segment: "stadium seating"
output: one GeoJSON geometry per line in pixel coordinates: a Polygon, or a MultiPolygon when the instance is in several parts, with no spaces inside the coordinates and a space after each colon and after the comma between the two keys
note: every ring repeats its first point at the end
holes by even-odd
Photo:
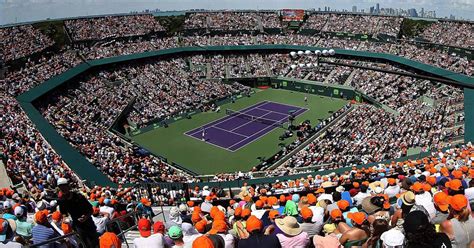
{"type": "MultiPolygon", "coordinates": [[[[112,181],[117,184],[117,188],[83,182],[52,147],[25,113],[16,97],[82,63],[92,60],[179,47],[272,44],[300,45],[393,54],[467,76],[474,75],[473,58],[438,49],[434,46],[405,41],[388,42],[333,37],[330,33],[362,34],[400,36],[402,17],[311,13],[300,28],[318,30],[318,35],[309,36],[287,32],[276,34],[260,33],[261,29],[284,29],[277,12],[205,12],[187,13],[183,25],[184,30],[207,29],[215,33],[165,36],[166,28],[151,15],[137,15],[90,17],[62,21],[71,40],[69,45],[55,49],[55,39],[33,24],[0,28],[0,58],[9,66],[4,78],[0,77],[1,127],[0,154],[7,172],[16,187],[0,189],[0,236],[6,244],[24,246],[46,242],[73,247],[84,241],[87,247],[118,247],[126,237],[124,229],[138,230],[139,237],[133,241],[137,248],[146,241],[161,247],[183,244],[187,247],[232,247],[251,247],[268,244],[284,247],[337,247],[358,244],[370,247],[384,246],[405,247],[468,247],[474,244],[474,222],[471,210],[474,206],[474,148],[471,143],[452,145],[454,140],[465,135],[463,88],[405,75],[408,69],[373,61],[354,60],[350,58],[320,58],[321,68],[294,65],[316,64],[315,57],[293,57],[282,51],[242,53],[218,52],[172,56],[157,60],[148,59],[102,68],[75,78],[70,83],[51,90],[33,104],[39,112],[69,143],[112,181]],[[310,80],[325,84],[350,86],[383,107],[367,103],[350,103],[313,129],[306,123],[296,124],[303,136],[290,144],[284,154],[295,151],[283,165],[273,169],[216,174],[206,182],[176,167],[109,132],[109,128],[125,107],[131,103],[132,110],[124,117],[138,129],[158,120],[168,119],[195,109],[206,111],[214,108],[215,100],[249,93],[251,89],[235,79],[274,76],[310,80]],[[413,159],[404,158],[415,148],[424,153],[413,159]],[[227,188],[225,182],[242,182],[241,188],[227,188]],[[321,134],[310,142],[306,138],[324,128],[321,134]],[[160,216],[155,216],[163,204],[167,206],[160,216]]],[[[464,48],[474,48],[472,23],[440,21],[428,26],[419,36],[429,42],[464,48]]]]}

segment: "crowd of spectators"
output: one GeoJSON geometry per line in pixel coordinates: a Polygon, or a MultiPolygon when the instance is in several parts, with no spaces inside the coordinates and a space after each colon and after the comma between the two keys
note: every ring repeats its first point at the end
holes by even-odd
{"type": "Polygon", "coordinates": [[[127,15],[125,16],[110,16],[91,18],[86,18],[66,20],[64,23],[72,38],[75,41],[100,40],[108,38],[113,38],[137,36],[141,36],[156,32],[165,30],[163,26],[151,15],[127,15]]]}
{"type": "Polygon", "coordinates": [[[0,89],[3,91],[15,96],[27,91],[32,88],[48,80],[54,76],[61,74],[67,70],[76,66],[82,62],[79,56],[77,56],[76,52],[72,50],[68,50],[53,54],[47,54],[36,60],[28,60],[23,66],[16,70],[8,70],[4,79],[0,79],[0,89]]]}
{"type": "Polygon", "coordinates": [[[74,88],[60,89],[48,96],[47,101],[43,101],[39,107],[44,116],[55,126],[58,132],[100,169],[110,176],[111,180],[118,183],[148,181],[187,181],[186,175],[172,169],[157,158],[147,154],[143,154],[135,147],[128,147],[119,138],[109,134],[107,130],[121,111],[133,100],[133,110],[128,117],[137,127],[142,127],[149,122],[156,119],[165,119],[192,110],[203,107],[211,101],[232,95],[246,92],[249,89],[239,84],[229,85],[214,81],[206,80],[199,80],[192,72],[188,72],[183,59],[174,59],[167,61],[158,61],[138,65],[134,64],[116,69],[103,71],[82,80],[74,88]]]}
{"type": "Polygon", "coordinates": [[[42,51],[49,47],[51,47],[54,43],[52,39],[42,33],[31,25],[21,25],[17,26],[8,27],[4,28],[0,28],[0,60],[7,62],[15,60],[21,58],[29,56],[42,51]]]}
{"type": "Polygon", "coordinates": [[[474,148],[470,143],[459,148],[435,151],[423,158],[375,165],[368,167],[350,167],[340,172],[321,172],[304,177],[266,184],[245,184],[233,195],[223,189],[197,186],[187,190],[190,198],[186,199],[182,191],[170,190],[177,200],[166,214],[166,221],[158,219],[150,199],[141,196],[135,189],[102,187],[84,188],[75,186],[69,179],[61,177],[51,181],[55,186],[46,196],[28,191],[20,192],[6,188],[1,189],[0,244],[10,247],[21,247],[31,244],[36,244],[76,232],[73,236],[65,237],[47,246],[79,247],[83,242],[86,247],[120,247],[124,241],[120,231],[115,229],[113,223],[117,223],[125,228],[136,226],[139,236],[133,240],[134,247],[192,247],[196,248],[271,247],[327,247],[331,248],[346,247],[471,247],[474,241],[474,218],[471,210],[474,206],[474,148]]]}
{"type": "Polygon", "coordinates": [[[432,43],[442,44],[446,45],[472,49],[474,48],[474,24],[467,22],[455,22],[439,21],[430,25],[422,32],[421,37],[427,40],[432,43]]]}
{"type": "MultiPolygon", "coordinates": [[[[183,59],[178,59],[122,68],[116,71],[105,71],[81,81],[78,87],[55,92],[41,110],[63,136],[115,182],[164,181],[190,181],[194,179],[135,147],[129,147],[119,139],[106,132],[114,118],[132,99],[136,99],[129,119],[141,128],[153,119],[166,118],[193,108],[201,108],[211,100],[249,90],[240,84],[225,85],[220,82],[200,79],[208,76],[214,78],[281,75],[324,81],[331,71],[317,72],[313,70],[291,69],[291,65],[300,63],[286,54],[250,54],[242,56],[193,56],[189,61],[201,68],[210,63],[211,70],[191,71],[183,59]]],[[[23,182],[27,189],[44,196],[56,185],[56,178],[65,177],[75,185],[80,183],[32,124],[19,106],[14,97],[83,62],[82,57],[88,60],[183,46],[277,44],[306,45],[390,53],[468,75],[474,75],[473,62],[459,56],[407,43],[380,43],[295,34],[273,35],[224,34],[216,36],[193,36],[162,38],[145,37],[133,40],[115,40],[90,47],[86,45],[77,50],[64,50],[28,60],[24,65],[8,70],[4,79],[0,79],[2,109],[1,146],[8,174],[16,183],[23,182]]],[[[406,153],[407,148],[417,147],[434,148],[453,137],[463,134],[463,128],[453,128],[464,117],[452,114],[463,109],[462,96],[458,88],[444,87],[429,81],[416,81],[410,78],[364,71],[359,71],[350,83],[356,88],[402,114],[397,117],[370,106],[362,106],[351,113],[352,121],[337,126],[341,133],[331,130],[321,139],[305,150],[310,153],[300,154],[291,161],[291,166],[298,167],[311,164],[324,164],[327,170],[353,162],[366,162],[398,157],[406,153]],[[422,94],[440,102],[434,108],[418,101],[422,94]],[[342,150],[348,144],[354,146],[354,150],[342,150]],[[323,151],[340,154],[324,156],[323,151]],[[360,160],[354,160],[354,154],[361,154],[360,160]]],[[[64,21],[75,41],[146,35],[165,29],[150,15],[114,16],[64,21]]],[[[30,25],[0,28],[0,49],[6,62],[29,56],[53,45],[52,40],[30,25]]],[[[278,15],[271,13],[224,13],[210,15],[195,13],[185,20],[187,28],[207,26],[221,30],[256,30],[260,21],[263,27],[274,28],[280,25],[278,15]]],[[[352,17],[353,24],[337,15],[330,16],[338,25],[324,21],[319,14],[308,18],[307,26],[356,33],[371,32],[395,35],[399,30],[399,18],[383,17],[352,17]]],[[[453,24],[442,22],[429,26],[437,34],[430,37],[427,30],[423,35],[428,39],[441,38],[444,44],[472,46],[472,28],[467,24],[453,24]],[[453,34],[457,30],[464,35],[453,34]]],[[[350,69],[337,66],[327,82],[343,84],[351,73],[350,69]]],[[[293,174],[298,172],[288,167],[271,171],[266,175],[293,174]]],[[[232,180],[234,174],[219,175],[215,180],[232,180]]],[[[164,198],[168,198],[169,192],[163,192],[164,198]]],[[[253,177],[246,173],[244,177],[253,177]]]]}
{"type": "Polygon", "coordinates": [[[281,22],[277,13],[239,12],[202,12],[200,13],[194,13],[188,14],[185,20],[184,27],[186,29],[207,29],[228,31],[231,30],[258,30],[260,24],[264,28],[281,28],[281,22]]]}
{"type": "Polygon", "coordinates": [[[463,126],[453,130],[457,123],[453,116],[457,109],[450,106],[459,99],[453,97],[439,101],[435,107],[429,107],[427,103],[420,101],[410,101],[398,109],[401,112],[397,115],[380,108],[365,104],[357,107],[354,111],[350,112],[345,119],[337,123],[290,159],[288,166],[293,167],[299,167],[319,165],[340,165],[363,164],[399,158],[407,155],[409,149],[420,148],[422,152],[440,148],[450,143],[451,139],[463,134],[463,126]]]}
{"type": "Polygon", "coordinates": [[[309,15],[302,28],[305,29],[310,29],[319,30],[325,32],[343,32],[357,34],[384,34],[396,37],[400,31],[402,20],[402,18],[398,17],[369,16],[363,15],[334,14],[313,14],[309,15]]]}

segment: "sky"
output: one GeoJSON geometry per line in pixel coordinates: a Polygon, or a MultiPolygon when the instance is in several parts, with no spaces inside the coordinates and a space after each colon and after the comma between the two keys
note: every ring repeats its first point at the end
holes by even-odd
{"type": "Polygon", "coordinates": [[[297,8],[308,9],[313,8],[317,9],[326,6],[333,8],[351,10],[355,4],[359,9],[367,9],[379,2],[381,8],[386,7],[407,9],[408,8],[415,8],[419,11],[422,7],[426,10],[435,10],[438,17],[444,17],[452,14],[458,17],[474,20],[474,0],[351,0],[333,0],[329,1],[315,0],[133,0],[135,1],[127,0],[0,0],[0,25],[4,24],[42,20],[49,18],[60,18],[90,15],[121,13],[127,13],[131,11],[141,11],[147,9],[174,10],[199,9],[270,9],[297,8]]]}

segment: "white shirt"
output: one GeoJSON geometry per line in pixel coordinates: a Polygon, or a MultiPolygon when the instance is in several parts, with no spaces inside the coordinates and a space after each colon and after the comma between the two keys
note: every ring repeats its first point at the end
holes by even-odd
{"type": "Polygon", "coordinates": [[[361,192],[357,193],[353,198],[354,204],[356,206],[362,205],[361,204],[363,200],[364,199],[369,196],[372,196],[368,193],[366,193],[361,192]]]}
{"type": "Polygon", "coordinates": [[[313,213],[312,222],[317,223],[322,225],[324,217],[324,209],[321,207],[314,206],[310,206],[309,209],[312,210],[313,213]]]}
{"type": "Polygon", "coordinates": [[[203,235],[199,233],[199,234],[188,235],[184,235],[183,238],[184,244],[185,242],[184,248],[192,248],[192,244],[194,241],[196,239],[201,236],[203,235]]]}
{"type": "Polygon", "coordinates": [[[474,187],[470,187],[470,188],[465,189],[465,195],[466,197],[469,201],[474,199],[474,187]]]}
{"type": "Polygon", "coordinates": [[[158,233],[156,234],[154,234],[146,238],[141,237],[137,238],[134,239],[133,243],[135,248],[146,248],[150,247],[159,248],[164,248],[164,239],[162,234],[158,233]]]}
{"type": "Polygon", "coordinates": [[[108,220],[108,218],[104,216],[102,217],[100,217],[92,216],[93,222],[95,223],[97,232],[99,233],[103,233],[105,230],[106,224],[108,220]]]}
{"type": "Polygon", "coordinates": [[[100,208],[100,212],[108,213],[109,214],[109,218],[111,219],[114,211],[114,208],[107,206],[101,206],[100,208]]]}
{"type": "Polygon", "coordinates": [[[385,190],[384,193],[387,194],[389,198],[395,197],[396,195],[400,193],[400,186],[396,185],[392,186],[388,186],[385,190]]]}
{"type": "Polygon", "coordinates": [[[436,210],[434,206],[433,200],[431,194],[428,192],[424,192],[423,194],[415,195],[415,204],[423,206],[427,211],[430,216],[431,220],[432,219],[436,216],[436,210]]]}
{"type": "Polygon", "coordinates": [[[224,239],[225,243],[225,248],[234,248],[234,237],[230,234],[217,234],[219,235],[224,239]]]}
{"type": "Polygon", "coordinates": [[[261,209],[260,210],[256,210],[251,212],[252,213],[250,214],[255,216],[259,219],[261,219],[264,214],[266,211],[267,210],[261,209]]]}

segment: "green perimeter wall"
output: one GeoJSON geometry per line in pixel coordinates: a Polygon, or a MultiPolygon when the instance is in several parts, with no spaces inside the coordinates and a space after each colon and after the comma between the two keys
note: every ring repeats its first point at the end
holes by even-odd
{"type": "MultiPolygon", "coordinates": [[[[320,50],[324,49],[320,47],[285,45],[252,45],[250,46],[220,46],[198,47],[186,47],[167,49],[149,52],[88,61],[59,75],[58,75],[17,97],[17,99],[25,112],[55,151],[59,153],[68,166],[76,172],[89,185],[117,186],[107,176],[98,170],[83,156],[69,144],[41,114],[33,105],[34,101],[51,91],[75,78],[81,74],[98,67],[105,66],[137,60],[160,57],[170,55],[183,55],[199,53],[246,52],[253,52],[257,53],[266,52],[288,52],[298,50],[320,50]]],[[[335,49],[337,56],[354,57],[361,59],[384,61],[390,63],[412,68],[413,69],[431,75],[454,81],[453,84],[471,89],[465,89],[465,113],[466,119],[465,130],[466,128],[465,142],[474,141],[474,113],[473,108],[474,102],[474,94],[472,88],[474,88],[474,78],[404,58],[389,54],[337,49],[335,49]]]]}

